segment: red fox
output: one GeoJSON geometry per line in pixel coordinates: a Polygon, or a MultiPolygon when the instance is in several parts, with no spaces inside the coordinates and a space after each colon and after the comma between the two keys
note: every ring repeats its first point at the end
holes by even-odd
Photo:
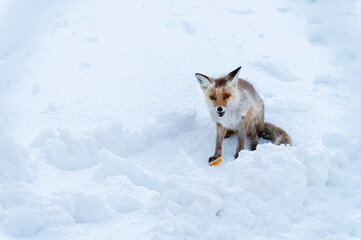
{"type": "Polygon", "coordinates": [[[197,72],[195,75],[205,96],[212,120],[216,123],[216,128],[217,132],[215,154],[209,158],[209,163],[222,156],[222,143],[224,138],[227,138],[234,134],[237,134],[238,140],[236,151],[234,158],[238,157],[240,151],[244,149],[245,139],[247,136],[251,138],[251,150],[255,150],[258,144],[259,137],[271,140],[275,145],[286,144],[292,145],[292,141],[290,136],[282,129],[270,123],[264,123],[264,103],[255,90],[251,83],[238,77],[241,67],[220,78],[211,78],[197,72]]]}

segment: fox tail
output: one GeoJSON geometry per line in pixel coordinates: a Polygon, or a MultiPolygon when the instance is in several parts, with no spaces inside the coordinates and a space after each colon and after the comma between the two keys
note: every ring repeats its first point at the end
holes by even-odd
{"type": "Polygon", "coordinates": [[[282,129],[278,127],[273,124],[269,123],[265,123],[263,128],[258,134],[258,136],[271,141],[275,144],[277,145],[286,144],[284,145],[290,144],[288,145],[292,146],[292,140],[290,136],[282,129]]]}

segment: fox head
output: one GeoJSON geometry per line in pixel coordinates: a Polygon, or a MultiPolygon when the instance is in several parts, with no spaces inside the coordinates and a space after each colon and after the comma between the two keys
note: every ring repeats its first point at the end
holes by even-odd
{"type": "Polygon", "coordinates": [[[214,111],[220,119],[225,115],[227,111],[227,107],[229,107],[236,103],[238,98],[237,83],[238,85],[238,78],[241,67],[239,67],[225,76],[218,78],[212,78],[202,74],[198,73],[195,74],[196,78],[197,79],[204,94],[209,107],[211,108],[211,112],[214,111]]]}

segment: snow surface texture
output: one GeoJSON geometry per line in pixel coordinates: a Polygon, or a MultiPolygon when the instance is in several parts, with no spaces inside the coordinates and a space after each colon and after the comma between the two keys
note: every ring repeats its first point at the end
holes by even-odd
{"type": "Polygon", "coordinates": [[[0,7],[0,239],[185,239],[189,240],[280,239],[361,239],[361,111],[358,106],[360,101],[361,51],[361,1],[226,1],[94,1],[18,1],[2,0],[0,7]],[[276,146],[262,140],[256,151],[242,151],[237,160],[232,159],[237,144],[234,137],[225,140],[223,152],[225,159],[218,167],[208,167],[207,160],[214,152],[215,132],[194,73],[217,75],[230,71],[243,65],[241,76],[253,84],[265,102],[266,120],[284,128],[293,137],[294,147],[276,146]]]}

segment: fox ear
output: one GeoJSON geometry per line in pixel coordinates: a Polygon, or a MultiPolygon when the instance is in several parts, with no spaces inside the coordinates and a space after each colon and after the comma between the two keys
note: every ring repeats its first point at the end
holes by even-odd
{"type": "Polygon", "coordinates": [[[241,67],[241,66],[239,67],[233,71],[228,74],[228,77],[229,81],[235,84],[237,84],[238,83],[239,75],[241,67]]]}
{"type": "Polygon", "coordinates": [[[210,78],[202,74],[198,73],[196,73],[195,76],[199,83],[202,88],[203,89],[207,89],[211,82],[210,78]]]}

